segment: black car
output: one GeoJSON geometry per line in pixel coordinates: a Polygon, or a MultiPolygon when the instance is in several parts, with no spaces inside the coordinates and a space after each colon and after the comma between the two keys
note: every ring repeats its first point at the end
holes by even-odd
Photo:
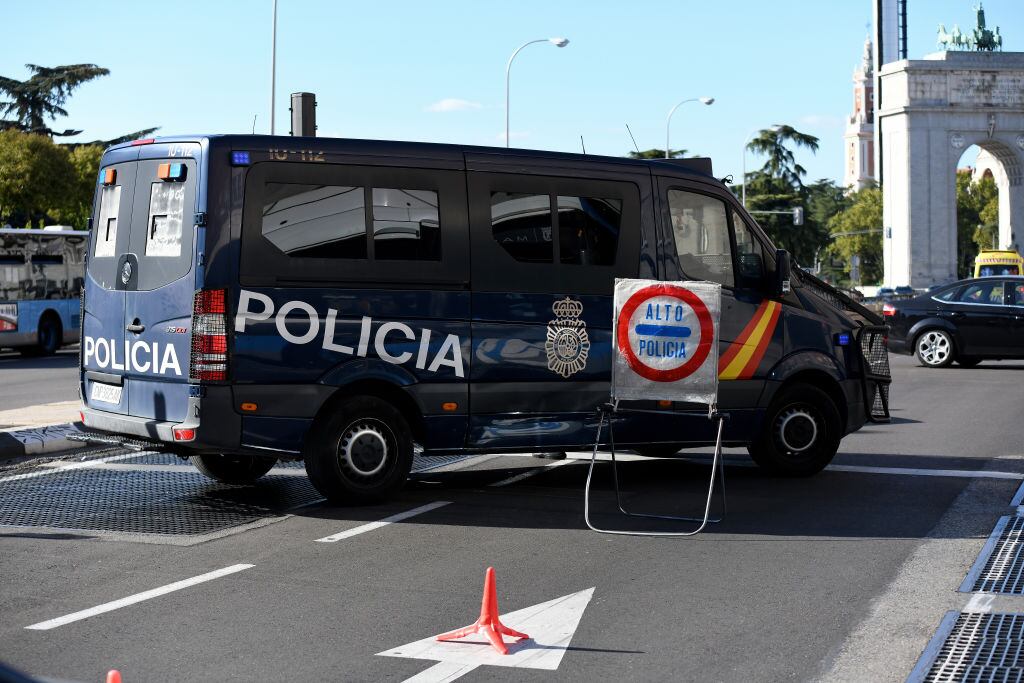
{"type": "Polygon", "coordinates": [[[956,360],[959,365],[971,367],[986,359],[1024,358],[1024,276],[994,276],[959,281],[911,299],[886,303],[883,307],[883,315],[890,326],[889,349],[896,352],[916,355],[921,365],[928,367],[944,367],[956,360]]]}

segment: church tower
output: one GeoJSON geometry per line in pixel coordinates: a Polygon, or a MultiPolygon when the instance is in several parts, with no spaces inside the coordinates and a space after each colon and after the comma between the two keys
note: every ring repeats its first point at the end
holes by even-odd
{"type": "Polygon", "coordinates": [[[853,75],[854,91],[854,102],[853,113],[849,117],[844,138],[844,154],[845,160],[844,185],[850,192],[862,189],[876,180],[874,153],[874,94],[872,44],[871,39],[867,38],[864,44],[864,50],[861,64],[856,68],[853,75]]]}

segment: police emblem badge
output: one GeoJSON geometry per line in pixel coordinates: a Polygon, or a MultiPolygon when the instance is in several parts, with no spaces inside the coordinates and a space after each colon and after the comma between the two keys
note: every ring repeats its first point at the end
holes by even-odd
{"type": "Polygon", "coordinates": [[[567,297],[552,304],[552,310],[557,319],[548,322],[545,346],[549,369],[566,379],[585,368],[591,345],[585,324],[579,317],[584,309],[581,302],[567,297]]]}

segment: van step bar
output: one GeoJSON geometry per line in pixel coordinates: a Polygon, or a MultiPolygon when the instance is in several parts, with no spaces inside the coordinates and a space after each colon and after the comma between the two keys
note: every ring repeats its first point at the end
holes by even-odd
{"type": "Polygon", "coordinates": [[[107,433],[83,431],[79,434],[72,434],[65,437],[70,441],[76,441],[94,445],[103,445],[120,447],[130,450],[137,451],[171,452],[166,443],[158,441],[151,441],[143,439],[123,437],[107,433]]]}

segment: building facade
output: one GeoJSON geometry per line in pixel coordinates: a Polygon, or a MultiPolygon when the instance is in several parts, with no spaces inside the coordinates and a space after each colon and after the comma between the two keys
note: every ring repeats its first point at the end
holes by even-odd
{"type": "Polygon", "coordinates": [[[848,120],[844,137],[845,165],[843,185],[851,192],[859,190],[876,182],[874,148],[875,118],[874,95],[874,75],[871,38],[865,40],[862,61],[853,73],[853,111],[848,120]]]}

